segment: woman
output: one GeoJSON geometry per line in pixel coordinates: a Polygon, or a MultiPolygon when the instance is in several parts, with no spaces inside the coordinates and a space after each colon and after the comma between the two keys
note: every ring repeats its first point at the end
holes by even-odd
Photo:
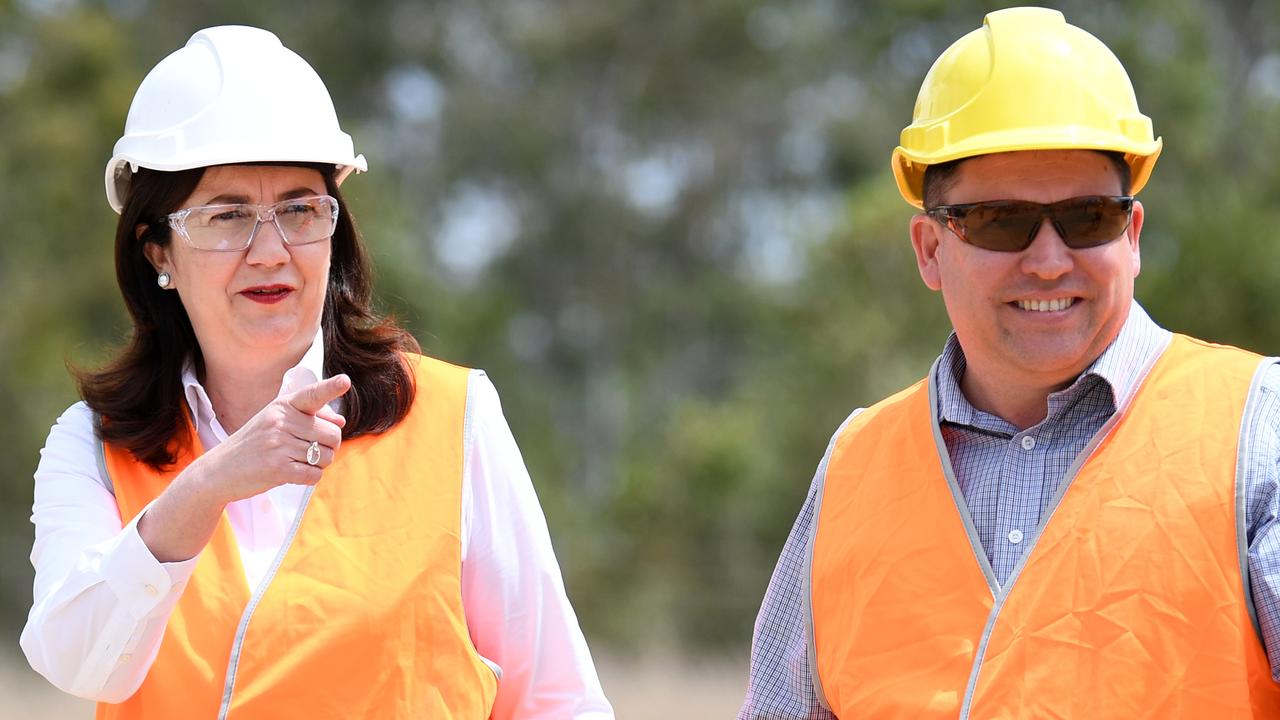
{"type": "Polygon", "coordinates": [[[359,235],[338,191],[343,178],[366,165],[338,124],[328,92],[311,67],[267,32],[245,26],[204,29],[152,70],[138,90],[106,176],[108,200],[119,214],[115,254],[119,286],[134,323],[132,340],[106,368],[78,376],[82,397],[53,426],[35,476],[35,601],[20,642],[32,666],[65,691],[99,701],[98,717],[261,717],[522,718],[612,717],[563,586],[540,509],[492,385],[483,374],[420,356],[413,337],[370,310],[369,270],[359,235]]]}

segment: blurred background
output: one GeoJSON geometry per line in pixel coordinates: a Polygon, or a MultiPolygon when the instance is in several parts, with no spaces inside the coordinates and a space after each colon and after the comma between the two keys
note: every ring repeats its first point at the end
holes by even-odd
{"type": "MultiPolygon", "coordinates": [[[[808,0],[561,0],[316,0],[308,3],[0,0],[0,408],[0,599],[0,685],[10,717],[89,717],[89,704],[65,699],[27,667],[16,642],[31,601],[31,477],[49,426],[77,396],[64,366],[101,363],[128,333],[110,258],[114,220],[103,193],[103,169],[138,84],[148,69],[203,26],[241,22],[271,29],[319,70],[371,171],[343,186],[376,261],[379,304],[413,330],[429,354],[489,371],[535,480],[570,593],[620,718],[730,717],[742,698],[752,623],[773,564],[831,432],[846,415],[923,375],[950,330],[940,300],[920,284],[905,230],[911,211],[894,188],[888,158],[932,59],[999,5],[963,0],[907,0],[891,3],[808,0]]],[[[1108,44],[1124,62],[1166,148],[1147,191],[1138,299],[1166,327],[1270,354],[1280,353],[1280,162],[1280,4],[1270,0],[1048,2],[1108,44]]]]}

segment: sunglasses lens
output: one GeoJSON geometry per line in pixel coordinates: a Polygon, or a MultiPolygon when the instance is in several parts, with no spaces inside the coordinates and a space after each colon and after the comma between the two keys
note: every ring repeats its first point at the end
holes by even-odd
{"type": "Polygon", "coordinates": [[[1053,218],[1064,234],[1064,239],[1068,247],[1079,249],[1099,246],[1110,242],[1120,236],[1129,225],[1132,200],[1128,198],[1096,197],[1074,198],[1054,205],[1053,218]]]}
{"type": "Polygon", "coordinates": [[[983,249],[1004,252],[1014,252],[1022,250],[1029,246],[1034,228],[1042,218],[1042,206],[1034,203],[1018,201],[997,201],[972,205],[965,214],[956,219],[963,230],[962,236],[970,244],[983,249]]]}
{"type": "Polygon", "coordinates": [[[966,242],[979,248],[1001,252],[1019,252],[1029,247],[1042,221],[1049,220],[1069,248],[1078,249],[1100,246],[1118,238],[1129,225],[1132,199],[1127,197],[1087,196],[1070,199],[1047,205],[1025,201],[996,201],[954,206],[958,211],[948,216],[966,242]]]}

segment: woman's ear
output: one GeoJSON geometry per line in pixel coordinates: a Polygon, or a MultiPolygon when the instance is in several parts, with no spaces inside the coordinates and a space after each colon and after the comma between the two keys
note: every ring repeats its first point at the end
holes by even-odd
{"type": "MultiPolygon", "coordinates": [[[[159,245],[153,242],[145,242],[143,250],[145,256],[157,272],[172,272],[171,263],[168,254],[168,248],[159,245]]],[[[139,224],[135,230],[136,237],[141,240],[145,234],[148,226],[144,224],[139,224]]]]}

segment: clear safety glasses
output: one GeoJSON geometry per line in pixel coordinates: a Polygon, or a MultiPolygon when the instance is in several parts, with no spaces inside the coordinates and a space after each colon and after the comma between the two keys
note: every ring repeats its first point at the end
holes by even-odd
{"type": "Polygon", "coordinates": [[[337,199],[327,195],[287,199],[270,205],[243,204],[228,204],[201,206],[182,209],[167,216],[168,224],[193,248],[210,251],[239,251],[248,248],[263,223],[272,222],[287,245],[294,246],[309,244],[330,238],[334,232],[339,211],[337,199]]]}

